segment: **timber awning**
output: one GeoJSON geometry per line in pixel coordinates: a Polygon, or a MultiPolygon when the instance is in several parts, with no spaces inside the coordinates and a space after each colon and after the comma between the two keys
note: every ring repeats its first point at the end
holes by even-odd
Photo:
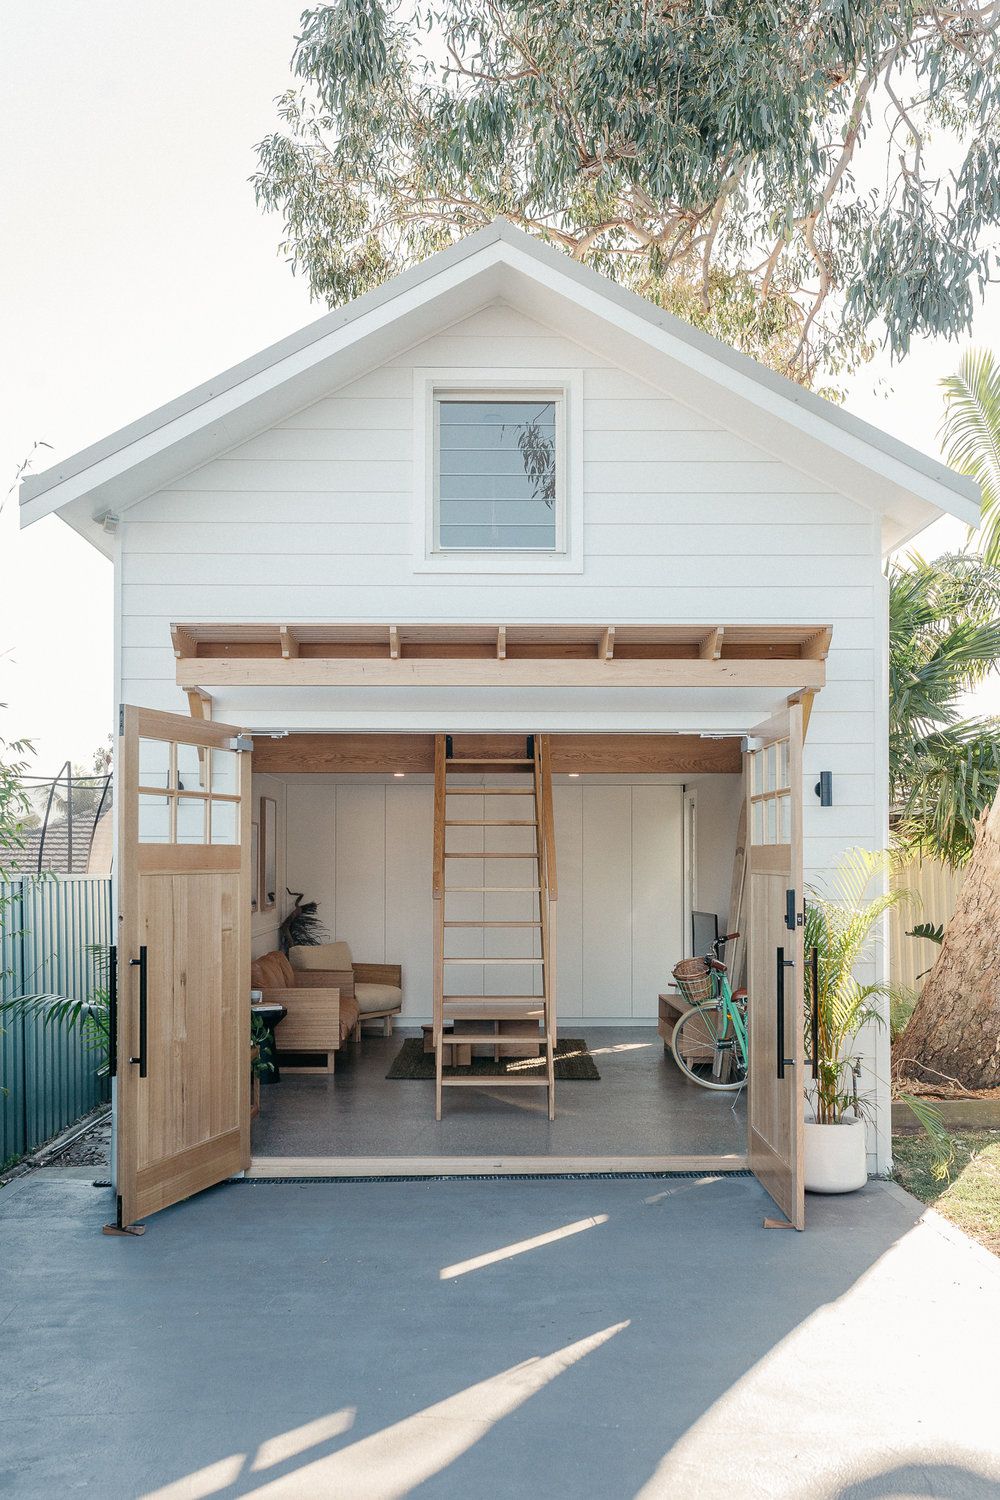
{"type": "Polygon", "coordinates": [[[791,693],[822,689],[832,629],[822,625],[682,625],[463,624],[183,623],[171,626],[178,686],[190,693],[218,689],[273,686],[320,688],[394,687],[649,688],[766,688],[791,693]]]}

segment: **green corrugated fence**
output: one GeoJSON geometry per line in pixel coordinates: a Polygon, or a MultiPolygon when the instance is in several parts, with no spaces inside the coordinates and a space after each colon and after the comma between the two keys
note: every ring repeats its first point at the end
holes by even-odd
{"type": "MultiPolygon", "coordinates": [[[[108,946],[112,940],[111,884],[108,878],[81,876],[55,876],[43,878],[24,877],[0,883],[0,999],[38,993],[87,999],[98,985],[91,945],[108,946]]],[[[95,1074],[100,1059],[83,1030],[58,1023],[45,1025],[40,1014],[23,1019],[6,1012],[0,1016],[0,1163],[33,1150],[110,1097],[110,1083],[95,1074]]]]}

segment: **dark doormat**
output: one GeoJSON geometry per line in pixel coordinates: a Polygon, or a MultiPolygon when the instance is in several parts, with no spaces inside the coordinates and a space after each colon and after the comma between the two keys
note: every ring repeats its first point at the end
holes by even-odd
{"type": "MultiPolygon", "coordinates": [[[[555,1056],[555,1077],[557,1081],[600,1081],[600,1074],[584,1039],[565,1037],[557,1040],[555,1056]]],[[[412,1038],[404,1041],[385,1078],[392,1080],[434,1081],[435,1076],[435,1058],[433,1052],[424,1052],[422,1038],[412,1038]]],[[[545,1058],[504,1058],[498,1062],[491,1058],[475,1057],[469,1067],[445,1068],[446,1076],[482,1076],[486,1078],[509,1074],[531,1076],[537,1071],[540,1076],[545,1076],[545,1058]]]]}

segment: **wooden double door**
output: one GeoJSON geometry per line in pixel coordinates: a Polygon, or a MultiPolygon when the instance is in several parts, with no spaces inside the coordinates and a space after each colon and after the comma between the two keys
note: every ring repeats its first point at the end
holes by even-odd
{"type": "MultiPolygon", "coordinates": [[[[248,740],[235,727],[127,706],[121,712],[117,783],[119,829],[116,1054],[116,1176],[119,1226],[127,1226],[249,1167],[249,998],[251,815],[251,757],[248,740]]],[[[802,905],[802,707],[797,703],[755,730],[745,754],[747,893],[744,912],[750,997],[749,1164],[791,1224],[803,1227],[802,1118],[803,1056],[802,905]]]]}

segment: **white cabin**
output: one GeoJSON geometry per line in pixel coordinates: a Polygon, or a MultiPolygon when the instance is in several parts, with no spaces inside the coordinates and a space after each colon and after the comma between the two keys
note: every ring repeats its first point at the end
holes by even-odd
{"type": "MultiPolygon", "coordinates": [[[[429,1026],[442,1078],[441,964],[462,961],[465,992],[486,998],[515,984],[514,962],[491,977],[485,959],[511,957],[540,906],[551,951],[529,983],[541,1001],[553,969],[553,1031],[619,1035],[594,1053],[609,1093],[628,1050],[645,1049],[651,1103],[632,1148],[617,1126],[576,1151],[557,1136],[598,1086],[560,1083],[556,1120],[521,1120],[523,1099],[472,1088],[420,1137],[419,1160],[604,1162],[749,1161],[790,1219],[801,1218],[800,1122],[809,1073],[798,1012],[803,997],[802,900],[849,848],[887,844],[887,628],[883,558],[944,512],[976,524],[979,497],[972,483],[500,221],[21,486],[23,524],[54,511],[115,561],[117,699],[141,712],[125,722],[118,773],[120,966],[144,949],[142,1016],[132,971],[121,967],[117,1099],[123,1224],[230,1173],[280,1161],[409,1160],[413,1151],[341,1148],[333,1124],[317,1146],[258,1152],[255,1133],[300,1082],[285,1072],[251,1127],[245,1011],[249,963],[276,949],[293,890],[319,902],[319,919],[366,970],[402,966],[402,1004],[383,1029],[429,1026]],[[717,1098],[703,1138],[654,1101],[683,1081],[668,1050],[671,971],[717,923],[721,934],[747,928],[726,957],[746,969],[751,1021],[748,1136],[719,1146],[717,1098]],[[493,761],[464,769],[470,791],[517,787],[501,761],[543,755],[536,817],[553,816],[552,881],[505,881],[499,896],[492,863],[524,849],[486,796],[471,796],[446,853],[440,759],[493,761]],[[461,900],[441,921],[464,923],[441,952],[439,874],[451,854],[467,860],[461,900]],[[775,1064],[775,953],[788,954],[787,1068],[775,1064]],[[181,1075],[208,1096],[228,1077],[228,1106],[174,1117],[181,1075]],[[196,966],[211,1033],[177,1026],[196,966]],[[154,997],[173,994],[172,1034],[154,997]],[[202,914],[181,925],[178,900],[202,914]]],[[[862,1086],[872,1099],[869,1167],[881,1171],[889,1161],[888,1033],[871,1034],[862,1086]]],[[[332,1120],[341,1120],[351,1049],[346,1038],[283,1051],[321,1054],[332,1120]]],[[[365,981],[345,970],[342,1008],[365,981]]],[[[360,1051],[397,1047],[365,1032],[360,1051]]]]}

